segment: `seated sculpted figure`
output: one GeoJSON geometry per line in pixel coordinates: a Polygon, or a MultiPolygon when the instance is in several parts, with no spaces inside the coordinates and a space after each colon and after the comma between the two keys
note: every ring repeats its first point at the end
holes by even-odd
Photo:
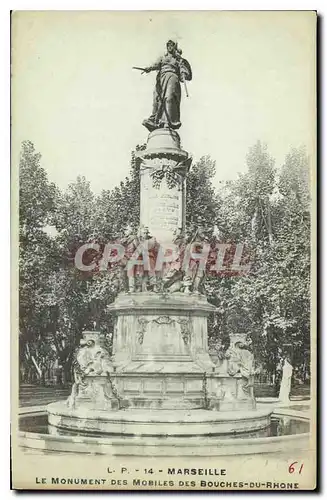
{"type": "Polygon", "coordinates": [[[72,391],[67,401],[67,405],[72,408],[75,406],[76,398],[80,395],[81,391],[84,391],[88,389],[87,377],[94,376],[107,376],[110,380],[110,375],[114,370],[109,354],[104,347],[98,344],[92,339],[84,340],[86,339],[80,339],[80,346],[75,352],[73,360],[73,378],[74,382],[72,387],[72,391]]]}
{"type": "Polygon", "coordinates": [[[253,387],[254,381],[254,376],[257,372],[255,368],[254,359],[253,353],[249,349],[249,343],[238,341],[231,347],[227,349],[225,357],[228,361],[227,371],[229,375],[234,376],[240,374],[245,379],[245,383],[243,386],[243,390],[247,396],[250,392],[251,388],[253,387]]]}

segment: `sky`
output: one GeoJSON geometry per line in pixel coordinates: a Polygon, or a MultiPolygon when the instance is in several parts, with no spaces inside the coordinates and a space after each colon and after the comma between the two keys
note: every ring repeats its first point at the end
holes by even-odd
{"type": "Polygon", "coordinates": [[[63,189],[79,175],[85,176],[96,193],[114,187],[129,174],[131,152],[137,144],[146,142],[148,132],[142,125],[142,120],[151,114],[155,72],[142,75],[131,66],[148,66],[164,53],[167,39],[176,40],[193,69],[193,80],[188,83],[189,98],[182,89],[181,126],[179,131],[183,147],[197,160],[208,153],[216,162],[216,175],[214,182],[235,178],[238,172],[244,171],[246,152],[258,139],[268,144],[269,151],[280,167],[291,147],[306,146],[309,154],[315,154],[315,15],[311,12],[250,12],[165,12],[51,11],[25,12],[13,13],[12,28],[12,163],[17,166],[22,140],[31,140],[42,156],[42,165],[48,173],[49,178],[63,189]]]}

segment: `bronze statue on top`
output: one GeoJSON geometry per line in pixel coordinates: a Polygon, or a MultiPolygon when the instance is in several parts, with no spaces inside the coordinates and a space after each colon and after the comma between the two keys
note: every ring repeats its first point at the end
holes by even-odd
{"type": "Polygon", "coordinates": [[[165,55],[160,57],[154,65],[144,68],[134,68],[140,69],[147,73],[154,70],[158,70],[154,92],[153,107],[152,113],[149,118],[144,120],[143,124],[150,132],[159,128],[166,128],[177,129],[181,127],[180,116],[181,88],[180,82],[184,82],[187,96],[187,91],[185,81],[192,79],[192,72],[191,67],[187,60],[181,57],[182,52],[178,47],[176,42],[169,40],[166,45],[167,51],[165,55]]]}

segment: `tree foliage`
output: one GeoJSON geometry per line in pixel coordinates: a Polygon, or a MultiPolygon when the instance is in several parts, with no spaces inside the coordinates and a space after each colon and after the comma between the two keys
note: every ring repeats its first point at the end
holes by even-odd
{"type": "MultiPolygon", "coordinates": [[[[209,339],[211,345],[217,343],[227,346],[230,333],[246,333],[250,336],[259,363],[269,371],[274,372],[281,358],[287,353],[292,355],[294,362],[303,373],[308,373],[310,338],[310,205],[309,160],[303,148],[290,150],[282,167],[277,168],[265,145],[259,142],[250,148],[246,160],[246,171],[235,180],[221,183],[219,189],[214,189],[215,162],[207,155],[193,165],[187,178],[187,195],[186,204],[187,226],[201,225],[208,236],[224,243],[242,243],[251,265],[249,272],[244,275],[229,275],[209,276],[205,285],[208,298],[217,308],[217,314],[209,322],[209,339]]],[[[50,181],[41,165],[41,156],[27,140],[22,146],[20,165],[20,341],[21,363],[27,373],[34,372],[41,381],[48,362],[55,360],[65,368],[65,377],[69,378],[71,358],[83,329],[96,327],[112,338],[113,324],[107,308],[117,293],[117,277],[114,272],[82,273],[74,266],[74,256],[80,245],[89,242],[103,244],[120,238],[128,226],[136,228],[139,224],[140,188],[139,174],[140,162],[136,153],[145,146],[139,146],[132,152],[130,174],[119,186],[95,196],[87,179],[79,177],[62,192],[50,181]],[[48,225],[56,229],[50,234],[47,230],[48,225]]]]}

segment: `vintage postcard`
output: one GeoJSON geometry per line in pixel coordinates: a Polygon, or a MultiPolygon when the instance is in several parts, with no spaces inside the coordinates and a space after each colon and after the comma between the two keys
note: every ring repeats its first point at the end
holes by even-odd
{"type": "Polygon", "coordinates": [[[105,11],[14,11],[11,16],[12,204],[12,485],[13,489],[86,490],[295,491],[316,489],[316,199],[316,12],[310,11],[156,11],[115,12],[105,11]]]}

